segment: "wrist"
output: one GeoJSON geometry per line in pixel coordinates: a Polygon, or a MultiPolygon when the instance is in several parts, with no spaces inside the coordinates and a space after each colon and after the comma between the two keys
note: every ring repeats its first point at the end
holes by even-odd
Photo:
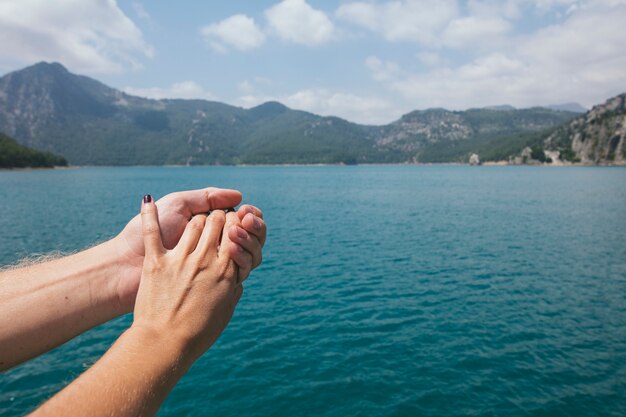
{"type": "Polygon", "coordinates": [[[143,256],[133,252],[122,235],[118,235],[103,244],[113,257],[116,268],[115,274],[111,278],[111,296],[113,301],[122,314],[132,313],[136,296],[139,285],[143,263],[143,256]]]}
{"type": "Polygon", "coordinates": [[[129,343],[136,346],[146,353],[157,355],[156,359],[165,364],[171,365],[172,369],[175,369],[183,374],[188,370],[196,359],[195,355],[192,355],[188,345],[182,338],[178,338],[167,332],[159,330],[155,328],[134,322],[125,332],[122,337],[128,340],[129,343]]]}

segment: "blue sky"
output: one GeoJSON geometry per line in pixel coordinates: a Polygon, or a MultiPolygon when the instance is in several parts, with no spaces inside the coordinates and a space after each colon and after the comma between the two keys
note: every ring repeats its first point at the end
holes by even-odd
{"type": "Polygon", "coordinates": [[[212,99],[247,108],[269,100],[279,100],[289,106],[326,115],[336,115],[362,123],[377,124],[391,122],[410,110],[437,107],[457,109],[503,104],[524,107],[576,101],[588,107],[626,90],[626,0],[456,0],[334,1],[295,0],[271,1],[190,1],[184,2],[115,0],[0,0],[0,74],[43,60],[61,62],[72,71],[87,75],[130,93],[153,98],[172,97],[212,99]]]}

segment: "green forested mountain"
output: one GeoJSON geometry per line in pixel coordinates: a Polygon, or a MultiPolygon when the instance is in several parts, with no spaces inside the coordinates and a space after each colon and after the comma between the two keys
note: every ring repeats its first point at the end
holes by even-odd
{"type": "Polygon", "coordinates": [[[279,103],[270,102],[251,109],[245,109],[216,102],[201,100],[151,100],[128,95],[89,78],[72,74],[58,63],[40,63],[0,77],[0,130],[16,138],[23,145],[64,155],[71,164],[118,165],[141,164],[336,163],[423,162],[466,161],[470,153],[476,152],[494,159],[505,159],[518,152],[529,142],[540,142],[547,132],[573,118],[575,113],[538,108],[518,110],[513,108],[454,111],[439,109],[412,112],[385,126],[369,126],[352,123],[336,117],[324,117],[301,111],[292,110],[279,103]]]}
{"type": "Polygon", "coordinates": [[[66,166],[67,162],[64,158],[47,152],[37,151],[21,145],[11,138],[1,133],[0,134],[0,168],[13,168],[36,167],[43,167],[66,166]]]}

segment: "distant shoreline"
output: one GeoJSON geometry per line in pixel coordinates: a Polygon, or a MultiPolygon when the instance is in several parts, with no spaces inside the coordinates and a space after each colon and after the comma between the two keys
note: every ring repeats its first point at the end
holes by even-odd
{"type": "Polygon", "coordinates": [[[456,162],[420,163],[375,163],[353,164],[332,164],[328,163],[304,164],[262,164],[202,165],[164,164],[166,165],[74,165],[51,167],[30,167],[0,168],[0,171],[29,171],[52,170],[66,170],[86,168],[147,168],[151,167],[155,168],[160,167],[172,168],[201,167],[241,167],[245,168],[252,167],[336,167],[367,166],[484,166],[488,167],[501,166],[513,166],[544,167],[550,168],[555,167],[626,167],[626,162],[613,164],[595,164],[573,163],[547,164],[513,164],[506,161],[488,161],[478,165],[474,165],[467,163],[456,162]]]}
{"type": "Polygon", "coordinates": [[[62,170],[80,168],[85,167],[83,166],[56,166],[54,167],[2,167],[1,166],[0,171],[19,171],[52,170],[62,170]]]}

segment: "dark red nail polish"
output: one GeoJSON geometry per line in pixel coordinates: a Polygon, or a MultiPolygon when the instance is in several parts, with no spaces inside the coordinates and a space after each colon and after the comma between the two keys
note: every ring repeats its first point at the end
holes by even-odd
{"type": "Polygon", "coordinates": [[[152,196],[150,194],[146,194],[145,196],[144,194],[143,201],[145,203],[151,203],[153,200],[152,196]]]}

